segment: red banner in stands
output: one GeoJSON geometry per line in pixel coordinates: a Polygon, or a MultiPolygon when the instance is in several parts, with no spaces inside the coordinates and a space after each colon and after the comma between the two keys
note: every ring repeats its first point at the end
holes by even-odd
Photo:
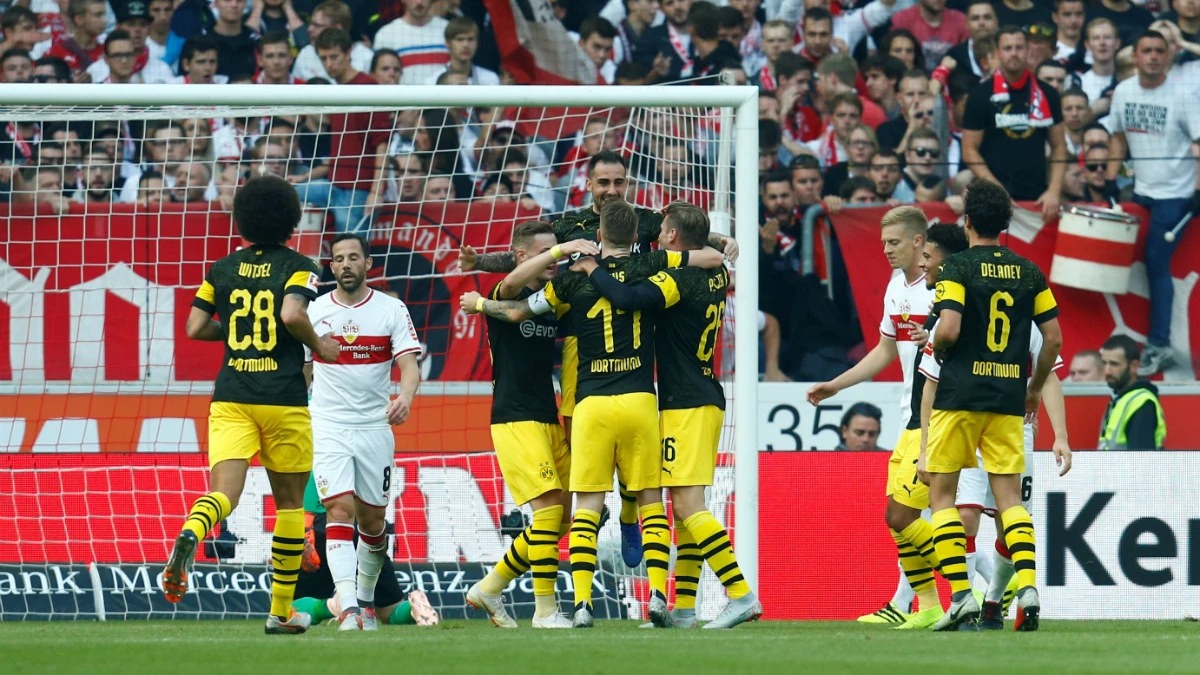
{"type": "MultiPolygon", "coordinates": [[[[1137,245],[1130,292],[1124,295],[1104,294],[1051,284],[1061,311],[1060,321],[1064,336],[1063,358],[1068,362],[1077,351],[1097,348],[1115,332],[1128,333],[1142,342],[1149,327],[1148,285],[1143,264],[1148,213],[1138,205],[1124,204],[1126,212],[1141,218],[1143,223],[1137,245]]],[[[843,252],[853,252],[860,264],[846,265],[867,345],[877,342],[884,294],[892,272],[883,256],[879,236],[879,222],[887,207],[873,208],[847,208],[831,218],[843,252]]],[[[1193,292],[1200,277],[1200,238],[1190,226],[1184,232],[1171,264],[1176,290],[1172,323],[1173,346],[1179,358],[1176,366],[1167,373],[1171,380],[1194,380],[1200,347],[1200,332],[1190,330],[1190,319],[1200,317],[1200,294],[1193,292]]],[[[1002,242],[1040,267],[1048,276],[1058,235],[1057,221],[1043,224],[1040,213],[1019,209],[1013,225],[1002,242]]],[[[938,218],[943,222],[954,222],[958,218],[944,203],[920,204],[930,219],[938,218]]],[[[900,380],[900,366],[895,362],[881,375],[881,379],[900,380]]],[[[1037,205],[1025,204],[1026,209],[1038,209],[1037,205]]]]}
{"type": "MultiPolygon", "coordinates": [[[[189,205],[156,205],[150,210],[132,205],[72,205],[70,212],[59,216],[44,206],[38,211],[0,204],[6,235],[0,242],[0,381],[72,381],[85,382],[137,381],[163,383],[213,380],[219,366],[223,346],[184,339],[184,328],[194,294],[212,263],[243,245],[227,213],[189,205]]],[[[378,216],[372,233],[373,283],[407,302],[427,352],[423,366],[426,379],[455,380],[488,379],[490,371],[481,323],[469,320],[457,307],[457,298],[464,291],[485,289],[490,278],[457,274],[457,248],[464,243],[486,250],[506,248],[515,222],[538,215],[512,204],[399,206],[378,216]]],[[[306,252],[319,253],[312,240],[301,242],[306,252]]]]}

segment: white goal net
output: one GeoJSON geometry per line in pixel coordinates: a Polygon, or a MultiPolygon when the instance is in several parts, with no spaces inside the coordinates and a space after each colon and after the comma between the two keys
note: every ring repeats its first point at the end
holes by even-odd
{"type": "MultiPolygon", "coordinates": [[[[242,244],[228,212],[238,186],[254,174],[275,173],[296,183],[306,209],[292,246],[322,264],[328,282],[328,242],[338,231],[356,230],[369,238],[374,264],[367,283],[406,301],[424,348],[423,383],[409,422],[395,429],[397,450],[388,511],[396,578],[403,591],[422,589],[445,618],[470,616],[463,595],[500,558],[525,523],[500,474],[489,437],[490,363],[483,320],[460,312],[457,297],[468,290],[487,291],[500,275],[460,272],[457,261],[461,244],[484,253],[506,251],[515,225],[590,206],[586,160],[601,150],[615,150],[629,161],[629,202],[655,210],[681,198],[710,210],[716,231],[742,221],[736,323],[730,310],[719,355],[729,406],[710,508],[734,536],[746,577],[755,580],[757,537],[757,457],[740,419],[753,415],[757,362],[757,111],[753,89],[742,87],[595,88],[489,87],[96,87],[2,85],[0,119],[25,140],[0,146],[0,355],[0,620],[123,618],[230,618],[262,615],[269,604],[269,557],[274,508],[264,470],[253,467],[239,507],[204,546],[185,602],[171,605],[161,598],[161,567],[192,501],[207,490],[207,407],[223,344],[189,341],[183,331],[192,298],[210,265],[242,244]],[[352,188],[377,185],[380,204],[368,210],[352,188]],[[373,174],[379,142],[385,147],[383,175],[373,174]],[[735,330],[744,349],[733,352],[735,330]]],[[[595,594],[597,618],[641,618],[649,595],[644,565],[631,570],[621,562],[617,517],[620,501],[614,493],[607,502],[612,516],[602,532],[595,594]]],[[[509,586],[509,599],[518,616],[532,615],[532,583],[527,575],[509,586]]],[[[706,568],[699,613],[710,617],[725,601],[720,584],[706,568]]],[[[573,588],[563,540],[558,592],[566,607],[573,588]]]]}

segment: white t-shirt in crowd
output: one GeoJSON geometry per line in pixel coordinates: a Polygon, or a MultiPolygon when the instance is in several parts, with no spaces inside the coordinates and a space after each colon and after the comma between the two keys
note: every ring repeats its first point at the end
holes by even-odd
{"type": "Polygon", "coordinates": [[[1144,89],[1136,75],[1119,84],[1114,92],[1110,115],[1105,120],[1111,133],[1124,133],[1135,174],[1135,194],[1154,199],[1173,199],[1190,198],[1196,190],[1197,164],[1189,149],[1192,142],[1200,137],[1200,109],[1193,88],[1183,86],[1175,77],[1169,77],[1165,83],[1153,89],[1144,89]]]}
{"type": "Polygon", "coordinates": [[[424,84],[433,73],[438,71],[450,61],[449,51],[445,43],[444,32],[448,21],[436,16],[423,26],[413,26],[401,18],[397,19],[380,29],[375,38],[374,50],[389,48],[396,51],[401,58],[402,72],[400,84],[424,84]]]}
{"type": "MultiPolygon", "coordinates": [[[[500,85],[501,83],[498,74],[491,70],[474,65],[472,65],[470,74],[468,80],[468,85],[500,85]]],[[[447,64],[437,68],[432,73],[423,83],[427,85],[437,85],[437,79],[450,68],[447,64]]]]}
{"type": "MultiPolygon", "coordinates": [[[[301,49],[295,60],[292,70],[293,76],[306,81],[315,77],[327,79],[333,84],[338,84],[329,77],[321,61],[314,45],[310,44],[301,49]]],[[[357,42],[352,45],[350,56],[351,65],[356,71],[370,73],[374,53],[372,49],[361,43],[357,42]]]]}
{"type": "MultiPolygon", "coordinates": [[[[150,84],[166,84],[176,77],[174,73],[166,63],[156,58],[151,54],[145,66],[135,76],[134,80],[137,81],[137,75],[141,78],[139,83],[150,84]]],[[[93,83],[102,83],[110,76],[110,68],[105,59],[95,62],[88,67],[87,71],[91,76],[93,83]]]]}
{"type": "Polygon", "coordinates": [[[406,305],[398,299],[371,289],[367,297],[356,305],[348,306],[336,300],[333,292],[322,295],[313,302],[308,311],[314,328],[320,336],[330,332],[340,347],[339,359],[333,364],[313,359],[312,397],[309,406],[312,418],[344,426],[387,426],[386,410],[389,399],[392,362],[401,355],[414,353],[420,356],[423,350],[406,305]]]}
{"type": "Polygon", "coordinates": [[[1093,103],[1102,96],[1103,91],[1109,87],[1113,82],[1113,75],[1097,75],[1092,69],[1078,75],[1081,89],[1088,95],[1089,103],[1093,103]]]}
{"type": "Polygon", "coordinates": [[[901,402],[901,429],[907,426],[911,413],[911,402],[913,379],[919,349],[912,334],[914,329],[921,328],[926,320],[934,298],[935,291],[926,287],[924,274],[910,284],[902,271],[895,271],[885,291],[883,315],[880,326],[881,337],[895,341],[903,373],[904,387],[901,402]]]}

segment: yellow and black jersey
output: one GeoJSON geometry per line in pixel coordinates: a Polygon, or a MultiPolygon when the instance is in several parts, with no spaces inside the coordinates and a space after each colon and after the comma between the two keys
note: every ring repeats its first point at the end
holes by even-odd
{"type": "MultiPolygon", "coordinates": [[[[578,343],[578,379],[576,401],[581,401],[589,396],[608,396],[635,393],[654,393],[653,316],[639,311],[616,310],[583,273],[566,272],[553,279],[543,291],[546,300],[557,312],[567,307],[572,315],[572,328],[578,343]]],[[[615,278],[628,281],[644,279],[653,273],[646,255],[617,258],[606,258],[599,261],[602,268],[615,278]]],[[[665,252],[652,254],[666,261],[665,252]]]]}
{"type": "MultiPolygon", "coordinates": [[[[585,239],[595,242],[599,231],[600,217],[599,213],[593,210],[592,205],[565,213],[553,224],[557,239],[561,243],[578,239],[585,239]]],[[[663,217],[661,213],[640,207],[634,207],[638,218],[637,237],[632,248],[633,254],[650,252],[653,244],[658,240],[663,217]]]]}
{"type": "Polygon", "coordinates": [[[225,357],[215,383],[213,401],[253,404],[307,406],[307,386],[303,372],[304,346],[290,334],[282,322],[280,314],[285,296],[293,293],[311,300],[316,298],[320,269],[311,259],[285,246],[256,246],[238,251],[216,262],[211,268],[193,302],[193,306],[220,317],[225,337],[225,357]]]}
{"type": "MultiPolygon", "coordinates": [[[[514,324],[490,317],[486,318],[492,365],[493,399],[491,415],[491,425],[515,422],[538,422],[558,425],[557,403],[552,378],[557,354],[554,345],[557,335],[557,322],[553,315],[545,314],[514,324]]],[[[502,282],[495,285],[488,296],[492,299],[500,301],[499,292],[502,282]]],[[[528,298],[534,293],[527,288],[522,288],[517,300],[528,298]]]]}
{"type": "Polygon", "coordinates": [[[938,314],[947,309],[960,312],[962,316],[959,339],[945,354],[938,390],[933,405],[934,409],[986,412],[1009,415],[1024,415],[1024,402],[1029,371],[1029,344],[1033,322],[1042,323],[1058,316],[1057,305],[1041,270],[1031,262],[1001,246],[976,246],[947,258],[941,265],[936,290],[934,312],[938,314]]]}
{"type": "Polygon", "coordinates": [[[662,410],[696,408],[713,404],[723,410],[725,406],[724,391],[715,374],[714,362],[719,332],[724,317],[729,281],[728,270],[723,266],[708,270],[692,267],[667,270],[653,276],[647,281],[661,293],[661,306],[668,310],[660,314],[656,324],[656,357],[658,370],[659,406],[662,410]]]}

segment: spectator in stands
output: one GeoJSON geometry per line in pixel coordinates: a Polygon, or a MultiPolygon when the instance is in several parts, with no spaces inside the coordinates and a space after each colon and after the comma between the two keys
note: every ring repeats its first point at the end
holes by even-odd
{"type": "Polygon", "coordinates": [[[146,44],[150,59],[166,61],[167,44],[170,34],[171,19],[174,9],[174,0],[149,0],[148,7],[151,21],[148,27],[148,34],[146,44]]]}
{"type": "Polygon", "coordinates": [[[208,163],[194,161],[180,164],[176,167],[174,184],[170,191],[171,201],[178,203],[194,203],[206,201],[205,196],[212,178],[208,163]]]}
{"type": "Polygon", "coordinates": [[[612,84],[615,78],[616,66],[611,57],[613,46],[617,33],[612,24],[600,16],[593,16],[584,20],[580,26],[578,41],[579,46],[596,67],[598,75],[604,83],[612,84]]]}
{"type": "Polygon", "coordinates": [[[401,59],[394,50],[383,49],[375,52],[370,67],[370,74],[380,84],[394,85],[399,83],[402,73],[401,59]]]}
{"type": "Polygon", "coordinates": [[[863,124],[859,124],[850,131],[846,147],[847,155],[844,161],[838,163],[828,168],[825,173],[824,178],[823,196],[839,194],[843,183],[851,177],[865,177],[868,173],[870,160],[877,149],[877,145],[874,132],[871,128],[863,124]]]}
{"type": "Polygon", "coordinates": [[[37,165],[40,170],[52,170],[58,173],[61,177],[60,181],[66,190],[72,193],[80,187],[79,182],[78,165],[74,163],[67,163],[65,150],[62,143],[48,140],[37,144],[37,165]]]}
{"type": "Polygon", "coordinates": [[[969,64],[970,70],[977,78],[981,78],[990,73],[990,69],[981,64],[975,55],[975,44],[981,41],[993,39],[999,26],[995,10],[990,0],[970,0],[966,10],[966,16],[969,39],[950,49],[946,54],[955,60],[959,68],[965,68],[965,64],[969,64]]]}
{"type": "Polygon", "coordinates": [[[757,19],[761,5],[761,0],[730,0],[729,6],[737,10],[742,18],[742,36],[739,42],[734,43],[742,57],[746,74],[756,73],[766,63],[766,56],[763,50],[763,24],[757,19]]]}
{"type": "MultiPolygon", "coordinates": [[[[339,0],[326,0],[314,8],[307,29],[310,43],[302,48],[296,58],[293,73],[297,78],[307,81],[318,77],[332,81],[321,62],[316,50],[315,43],[322,32],[332,27],[349,33],[352,26],[352,16],[350,8],[339,0]]],[[[350,61],[353,68],[358,71],[369,72],[374,53],[372,48],[357,41],[352,44],[350,61]]]]}
{"type": "Polygon", "coordinates": [[[1071,359],[1067,381],[1078,382],[1101,382],[1105,380],[1101,352],[1094,350],[1082,350],[1071,359]]]}
{"type": "Polygon", "coordinates": [[[776,71],[777,83],[776,95],[779,101],[780,122],[784,135],[783,142],[793,156],[803,152],[800,148],[801,144],[816,139],[820,134],[823,127],[821,117],[811,103],[810,91],[814,75],[811,63],[790,51],[783,54],[778,58],[776,71]]]}
{"type": "Polygon", "coordinates": [[[872,180],[864,176],[858,176],[847,179],[842,185],[838,195],[825,197],[823,201],[828,213],[835,214],[839,212],[845,204],[863,205],[879,203],[876,186],[872,180]]]}
{"type": "Polygon", "coordinates": [[[1132,199],[1132,193],[1127,194],[1123,191],[1119,191],[1115,183],[1108,182],[1106,176],[1110,158],[1109,146],[1105,144],[1098,143],[1090,146],[1082,153],[1083,162],[1082,167],[1085,185],[1083,197],[1083,201],[1095,203],[1108,203],[1112,200],[1121,201],[1128,201],[1132,199]]]}
{"type": "Polygon", "coordinates": [[[8,7],[0,16],[0,55],[11,49],[23,49],[27,51],[32,51],[38,43],[45,39],[45,35],[38,30],[38,17],[28,7],[15,4],[8,7]]]}
{"type": "Polygon", "coordinates": [[[687,22],[692,0],[661,0],[661,10],[667,20],[659,25],[651,27],[645,30],[635,49],[635,60],[650,68],[650,82],[671,82],[691,76],[690,67],[685,68],[685,63],[690,65],[691,57],[689,52],[691,40],[687,22]]]}
{"type": "MultiPolygon", "coordinates": [[[[144,0],[129,0],[125,2],[117,2],[114,7],[117,20],[117,30],[126,32],[130,43],[130,50],[121,49],[121,53],[129,50],[134,54],[128,67],[132,69],[130,75],[122,78],[121,82],[132,82],[148,84],[160,84],[167,83],[175,77],[170,67],[159,58],[155,58],[148,46],[148,33],[151,23],[149,10],[144,0]]],[[[115,30],[106,40],[104,53],[105,59],[97,61],[87,68],[92,82],[104,82],[109,76],[109,66],[110,50],[106,43],[114,38],[115,30]]]]}
{"type": "Polygon", "coordinates": [[[1089,22],[1098,18],[1108,18],[1119,30],[1119,36],[1121,44],[1130,46],[1137,37],[1150,27],[1154,20],[1153,14],[1143,6],[1133,4],[1128,0],[1100,0],[1090,4],[1086,14],[1089,22]]]}
{"type": "Polygon", "coordinates": [[[910,30],[920,42],[925,63],[930,66],[938,64],[951,48],[970,37],[965,14],[953,9],[946,9],[946,0],[921,0],[915,5],[895,13],[890,21],[893,28],[910,30]]]}
{"type": "Polygon", "coordinates": [[[707,3],[696,3],[689,15],[689,27],[691,34],[691,53],[693,57],[692,78],[704,78],[718,74],[725,64],[731,62],[740,64],[740,55],[733,44],[720,39],[719,26],[719,12],[707,3]]]}
{"type": "Polygon", "coordinates": [[[189,158],[196,161],[209,162],[213,161],[212,124],[210,120],[205,118],[189,118],[182,120],[181,124],[187,144],[189,158]]]}
{"type": "Polygon", "coordinates": [[[245,12],[246,0],[212,0],[216,13],[216,23],[204,33],[213,40],[218,52],[218,73],[234,81],[255,74],[255,43],[258,39],[258,34],[243,23],[245,12]]]}
{"type": "Polygon", "coordinates": [[[475,200],[478,203],[512,202],[514,199],[512,182],[505,175],[494,175],[486,180],[481,189],[479,198],[475,200]]]}
{"type": "MultiPolygon", "coordinates": [[[[919,181],[914,190],[915,196],[914,203],[933,203],[947,200],[947,182],[936,175],[930,175],[919,181]]],[[[961,215],[963,209],[957,208],[952,204],[951,208],[957,215],[961,215]]]]}
{"type": "Polygon", "coordinates": [[[1083,133],[1083,140],[1082,147],[1088,148],[1094,145],[1104,145],[1108,146],[1111,140],[1111,135],[1108,130],[1102,123],[1097,122],[1093,122],[1085,126],[1083,133]]]}
{"type": "Polygon", "coordinates": [[[1134,42],[1133,58],[1138,75],[1117,85],[1108,124],[1112,133],[1108,179],[1115,182],[1127,149],[1135,174],[1134,200],[1149,210],[1149,229],[1146,239],[1146,268],[1150,284],[1150,327],[1139,374],[1149,376],[1170,366],[1174,361],[1170,340],[1174,287],[1170,266],[1177,243],[1178,224],[1200,212],[1200,191],[1197,187],[1197,163],[1191,152],[1179,152],[1200,138],[1200,111],[1193,88],[1171,83],[1167,75],[1173,53],[1164,34],[1148,30],[1134,42]]]}
{"type": "Polygon", "coordinates": [[[391,48],[401,56],[403,72],[400,84],[423,84],[437,73],[440,68],[450,61],[450,53],[446,46],[445,31],[449,22],[433,13],[434,3],[430,0],[402,0],[406,11],[404,15],[380,29],[374,40],[374,49],[391,48]]]}
{"type": "MultiPolygon", "coordinates": [[[[742,48],[746,35],[745,21],[741,12],[733,6],[718,7],[716,13],[719,26],[719,41],[727,42],[738,51],[737,63],[739,68],[745,73],[755,73],[763,67],[765,60],[760,48],[756,47],[748,52],[743,52],[742,48]]],[[[756,26],[760,31],[762,26],[756,26]]]]}
{"type": "Polygon", "coordinates": [[[109,203],[114,201],[114,164],[113,157],[99,148],[94,148],[84,157],[84,172],[87,188],[77,191],[73,199],[78,202],[85,203],[109,203]]]}
{"type": "MultiPolygon", "coordinates": [[[[1200,0],[1174,0],[1171,2],[1172,10],[1161,14],[1160,18],[1172,22],[1180,29],[1181,37],[1188,42],[1195,43],[1200,42],[1200,0]]],[[[1178,58],[1181,63],[1198,59],[1196,55],[1189,53],[1185,53],[1178,58]]]]}
{"type": "Polygon", "coordinates": [[[1053,59],[1046,59],[1039,64],[1034,72],[1037,79],[1048,84],[1058,92],[1061,100],[1061,96],[1064,91],[1067,82],[1068,74],[1066,66],[1062,63],[1053,59]]]}
{"type": "MultiPolygon", "coordinates": [[[[44,55],[59,57],[66,61],[74,74],[82,73],[93,63],[103,57],[102,39],[107,23],[107,5],[105,0],[70,0],[66,10],[71,33],[55,39],[44,55]]],[[[88,82],[87,75],[82,75],[78,81],[88,82]]]]}
{"type": "Polygon", "coordinates": [[[862,122],[862,104],[857,95],[849,92],[841,92],[827,99],[826,108],[829,118],[829,123],[824,134],[820,137],[806,144],[807,149],[816,156],[825,170],[848,158],[846,145],[850,131],[862,122]]]}
{"type": "Polygon", "coordinates": [[[980,84],[969,96],[965,113],[962,149],[964,161],[977,177],[997,182],[1004,186],[1014,200],[1035,200],[1042,206],[1044,219],[1049,220],[1057,216],[1066,154],[1061,108],[1057,92],[1039,83],[1026,67],[1027,46],[1024,32],[1012,25],[1001,27],[998,40],[999,68],[994,76],[980,84]],[[1048,142],[1052,149],[1048,181],[1046,163],[1030,159],[1043,157],[1048,142]]]}
{"type": "MultiPolygon", "coordinates": [[[[336,232],[369,231],[370,217],[381,201],[386,187],[386,159],[392,124],[387,114],[380,112],[360,112],[327,115],[330,125],[329,177],[298,184],[296,188],[302,202],[330,208],[336,232]]],[[[375,79],[351,66],[352,40],[343,29],[324,29],[314,44],[325,69],[339,85],[376,85],[375,79]]]]}
{"type": "Polygon", "coordinates": [[[1064,128],[1064,136],[1068,157],[1078,157],[1083,149],[1083,133],[1090,117],[1088,96],[1082,89],[1072,88],[1064,92],[1061,97],[1064,128]]]}
{"type": "Polygon", "coordinates": [[[37,83],[66,83],[72,81],[69,66],[60,57],[44,56],[35,61],[34,68],[33,81],[37,83]]]}
{"type": "Polygon", "coordinates": [[[125,30],[118,28],[109,34],[104,44],[104,60],[96,63],[103,63],[107,72],[106,77],[93,81],[104,84],[108,83],[123,84],[141,84],[145,83],[140,73],[135,72],[135,64],[136,54],[130,34],[125,30]]]}
{"type": "Polygon", "coordinates": [[[255,84],[302,84],[305,82],[292,75],[293,58],[291,52],[288,35],[281,31],[273,31],[262,36],[257,42],[255,47],[258,72],[254,79],[255,84]]]}
{"type": "Polygon", "coordinates": [[[940,123],[937,118],[939,111],[944,112],[944,105],[941,99],[927,93],[919,98],[911,114],[912,122],[909,126],[904,137],[896,149],[898,153],[907,153],[914,135],[918,131],[922,129],[933,131],[941,143],[942,137],[946,130],[944,116],[940,123]]]}
{"type": "Polygon", "coordinates": [[[693,167],[696,165],[696,160],[687,144],[676,139],[670,139],[660,147],[656,165],[659,180],[639,190],[634,201],[636,205],[659,211],[674,201],[683,200],[707,210],[710,202],[710,192],[696,187],[693,167]]]}
{"type": "Polygon", "coordinates": [[[880,43],[880,52],[898,59],[904,63],[906,69],[910,70],[914,69],[926,71],[926,66],[923,52],[916,38],[911,31],[900,29],[894,29],[885,34],[880,43]]]}
{"type": "Polygon", "coordinates": [[[802,21],[804,41],[801,49],[797,53],[811,62],[816,69],[827,56],[833,53],[833,17],[829,10],[823,7],[815,7],[806,11],[802,21]]]}
{"type": "Polygon", "coordinates": [[[811,206],[820,202],[823,191],[823,178],[817,158],[809,153],[794,158],[789,165],[791,193],[797,215],[801,216],[811,206]]]}
{"type": "Polygon", "coordinates": [[[1116,56],[1121,44],[1117,29],[1112,20],[1102,17],[1092,20],[1087,23],[1085,44],[1092,57],[1091,67],[1085,72],[1079,74],[1080,86],[1088,97],[1092,119],[1097,120],[1107,116],[1110,108],[1112,92],[1116,85],[1116,56]]]}
{"type": "Polygon", "coordinates": [[[457,199],[454,188],[452,176],[440,173],[434,173],[425,178],[422,197],[421,201],[423,205],[443,205],[450,201],[457,199]]]}
{"type": "Polygon", "coordinates": [[[425,171],[418,155],[414,153],[406,153],[392,158],[395,162],[394,167],[398,184],[398,201],[406,203],[417,202],[421,199],[424,189],[425,171]]]}
{"type": "Polygon", "coordinates": [[[48,169],[38,169],[34,177],[34,183],[36,190],[35,201],[39,204],[49,204],[55,213],[62,213],[68,210],[69,206],[67,197],[63,194],[62,173],[56,170],[48,169]]]}
{"type": "Polygon", "coordinates": [[[121,189],[120,201],[130,203],[137,201],[141,176],[147,172],[153,171],[164,177],[167,187],[174,186],[176,167],[181,163],[187,161],[189,156],[189,145],[180,126],[166,122],[153,122],[147,126],[147,139],[142,145],[143,158],[136,171],[127,177],[121,189]]]}
{"type": "Polygon", "coordinates": [[[897,96],[897,90],[899,82],[904,73],[904,64],[898,59],[884,55],[876,54],[863,61],[861,68],[865,81],[869,98],[882,109],[889,121],[901,116],[901,108],[897,96]]]}
{"type": "MultiPolygon", "coordinates": [[[[625,17],[616,24],[617,37],[614,43],[613,60],[619,65],[634,62],[636,47],[643,37],[647,29],[654,23],[659,11],[659,0],[624,0],[625,17]]],[[[617,20],[611,17],[607,17],[612,22],[617,20]]]]}
{"type": "Polygon", "coordinates": [[[155,171],[147,171],[141,175],[140,187],[138,191],[136,201],[139,205],[144,206],[161,203],[168,194],[163,175],[155,171]]]}
{"type": "MultiPolygon", "coordinates": [[[[760,241],[760,287],[780,290],[788,288],[801,268],[799,235],[802,231],[802,219],[797,212],[791,186],[786,173],[776,171],[765,174],[760,185],[761,213],[763,220],[759,227],[760,241]]],[[[790,311],[790,300],[782,293],[760,294],[760,309],[787,322],[790,311]]]]}
{"type": "Polygon", "coordinates": [[[1052,19],[1056,28],[1056,51],[1053,58],[1058,61],[1065,64],[1076,58],[1077,53],[1082,58],[1081,39],[1081,34],[1085,18],[1085,0],[1055,0],[1052,19]]]}
{"type": "Polygon", "coordinates": [[[4,52],[0,59],[0,82],[7,83],[30,83],[33,77],[34,65],[29,52],[23,49],[14,48],[4,52]]]}
{"type": "Polygon", "coordinates": [[[1098,450],[1161,450],[1167,433],[1167,428],[1157,388],[1147,380],[1139,378],[1140,352],[1137,342],[1125,335],[1114,335],[1103,344],[1100,351],[1105,380],[1114,393],[1102,419],[1098,450]]]}
{"type": "Polygon", "coordinates": [[[817,105],[829,111],[828,102],[840,93],[848,93],[856,96],[861,103],[860,120],[875,130],[888,120],[887,116],[881,108],[867,97],[857,93],[856,86],[859,74],[856,62],[850,56],[843,54],[833,54],[823,60],[817,68],[817,105]]]}
{"type": "Polygon", "coordinates": [[[287,0],[260,0],[252,3],[251,12],[245,23],[251,29],[261,35],[271,32],[281,32],[289,36],[294,33],[299,33],[304,27],[304,22],[294,8],[293,3],[287,0]]]}
{"type": "MultiPolygon", "coordinates": [[[[467,79],[466,85],[501,85],[500,77],[494,72],[473,63],[477,50],[479,38],[479,26],[469,17],[457,17],[446,24],[444,32],[444,39],[450,58],[448,63],[431,71],[432,75],[426,84],[438,84],[438,77],[444,73],[449,72],[464,75],[467,79]]],[[[615,66],[613,70],[615,76],[615,66]]]]}
{"type": "Polygon", "coordinates": [[[905,167],[902,174],[902,180],[915,194],[917,186],[926,179],[932,177],[936,178],[937,168],[942,161],[942,153],[938,136],[933,130],[925,127],[915,127],[909,136],[908,144],[905,150],[905,167]]]}
{"type": "Polygon", "coordinates": [[[253,147],[251,151],[251,156],[254,161],[253,175],[261,175],[269,173],[285,179],[291,175],[290,156],[284,146],[265,137],[259,140],[253,147]]]}
{"type": "Polygon", "coordinates": [[[1037,23],[1027,28],[1027,67],[1033,73],[1041,63],[1052,58],[1056,50],[1055,28],[1047,24],[1037,23]]]}
{"type": "Polygon", "coordinates": [[[902,171],[898,156],[894,150],[882,149],[873,154],[869,164],[868,175],[876,185],[876,191],[880,201],[900,203],[911,203],[915,201],[915,193],[902,178],[902,171]]]}
{"type": "Polygon", "coordinates": [[[834,449],[842,451],[875,451],[880,450],[877,443],[881,428],[882,411],[878,407],[866,402],[858,402],[849,407],[842,417],[840,428],[841,443],[834,449]]]}
{"type": "Polygon", "coordinates": [[[1035,24],[1049,25],[1053,23],[1052,13],[1047,4],[1035,3],[1030,0],[1003,0],[994,6],[999,26],[1014,25],[1025,31],[1035,24]]]}
{"type": "Polygon", "coordinates": [[[763,64],[759,69],[751,72],[751,83],[765,91],[776,91],[778,79],[777,74],[777,60],[785,53],[790,54],[792,28],[785,21],[777,20],[771,20],[762,26],[762,44],[763,64]]]}
{"type": "Polygon", "coordinates": [[[878,144],[881,149],[896,150],[901,147],[908,134],[910,125],[915,121],[913,114],[916,110],[919,102],[928,94],[929,79],[923,70],[910,69],[899,79],[897,99],[901,114],[880,125],[876,130],[878,144]]]}
{"type": "Polygon", "coordinates": [[[197,35],[187,39],[182,48],[180,56],[180,76],[173,79],[170,83],[195,84],[223,84],[228,83],[229,79],[226,75],[218,73],[218,46],[209,36],[197,35]]]}
{"type": "MultiPolygon", "coordinates": [[[[43,138],[61,143],[64,149],[66,162],[77,165],[81,164],[83,159],[83,145],[80,141],[79,129],[81,125],[62,122],[43,125],[41,130],[43,138]]],[[[91,123],[83,123],[84,128],[90,128],[91,123]]]]}

